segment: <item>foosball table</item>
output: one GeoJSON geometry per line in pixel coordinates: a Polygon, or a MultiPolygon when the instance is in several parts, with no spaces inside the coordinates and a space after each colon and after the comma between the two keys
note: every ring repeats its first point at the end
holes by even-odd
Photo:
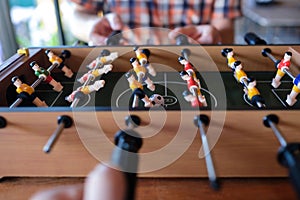
{"type": "Polygon", "coordinates": [[[109,160],[114,147],[115,134],[120,130],[126,130],[131,119],[138,118],[141,123],[134,129],[143,137],[143,145],[139,152],[140,159],[138,170],[138,177],[173,178],[215,178],[288,177],[287,169],[278,162],[279,156],[278,148],[300,141],[298,116],[300,107],[297,95],[300,91],[300,45],[217,46],[205,46],[187,45],[185,46],[138,46],[86,47],[61,47],[20,49],[18,53],[2,64],[0,68],[0,126],[0,150],[1,154],[0,177],[18,176],[23,177],[85,177],[92,168],[99,162],[105,163],[109,160]]]}

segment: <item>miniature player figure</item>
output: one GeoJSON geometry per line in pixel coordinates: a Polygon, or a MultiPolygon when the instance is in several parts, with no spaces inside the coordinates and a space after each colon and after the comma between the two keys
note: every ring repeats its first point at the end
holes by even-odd
{"type": "Polygon", "coordinates": [[[134,51],[138,60],[138,62],[148,70],[149,74],[153,75],[151,76],[156,76],[156,72],[155,70],[149,61],[150,51],[149,49],[142,49],[137,46],[134,49],[134,51]]]}
{"type": "Polygon", "coordinates": [[[88,69],[92,69],[97,68],[102,65],[107,64],[113,61],[117,58],[118,58],[118,52],[110,52],[109,50],[105,49],[103,50],[102,50],[99,56],[89,64],[86,66],[88,69]]]}
{"type": "Polygon", "coordinates": [[[244,92],[246,93],[248,100],[249,98],[250,103],[259,107],[260,108],[265,107],[265,102],[262,96],[261,96],[259,91],[256,87],[256,80],[252,78],[249,78],[248,80],[248,84],[246,88],[244,88],[244,92]]]}
{"type": "Polygon", "coordinates": [[[278,88],[281,83],[280,81],[281,79],[285,74],[286,73],[285,70],[289,70],[290,64],[291,64],[290,59],[291,61],[292,53],[290,52],[285,52],[284,57],[277,65],[277,70],[278,68],[275,78],[272,79],[272,84],[271,84],[274,88],[278,88]]]}
{"type": "Polygon", "coordinates": [[[136,58],[131,58],[130,60],[131,66],[132,64],[133,69],[136,74],[138,78],[138,82],[143,83],[143,82],[146,83],[148,89],[152,91],[156,90],[155,89],[155,85],[154,85],[152,80],[151,80],[147,74],[147,71],[145,67],[141,66],[136,58]]]}
{"type": "Polygon", "coordinates": [[[294,83],[292,90],[288,96],[287,94],[287,98],[286,101],[289,106],[293,106],[297,101],[296,96],[297,98],[297,96],[300,92],[300,74],[298,74],[293,81],[293,85],[294,83]]]}
{"type": "Polygon", "coordinates": [[[49,49],[45,51],[46,55],[48,56],[49,60],[52,64],[56,63],[60,65],[57,67],[63,71],[65,76],[69,78],[71,78],[73,75],[73,73],[70,68],[67,67],[64,63],[63,59],[56,55],[50,50],[49,49]]]}
{"type": "Polygon", "coordinates": [[[125,77],[126,77],[129,84],[129,86],[133,93],[132,94],[134,98],[133,102],[133,106],[132,107],[134,108],[138,106],[138,99],[141,99],[144,103],[144,107],[151,107],[153,106],[151,101],[146,94],[143,89],[143,85],[135,79],[134,73],[132,73],[132,71],[125,73],[125,77]]]}
{"type": "Polygon", "coordinates": [[[199,89],[201,89],[198,84],[194,79],[193,77],[189,75],[186,71],[181,71],[180,74],[181,78],[187,82],[187,86],[189,90],[192,94],[193,96],[198,97],[198,98],[202,105],[206,107],[207,105],[207,103],[205,97],[201,94],[201,90],[199,89]]]}
{"type": "Polygon", "coordinates": [[[185,58],[181,56],[178,59],[178,60],[184,67],[184,71],[186,71],[189,75],[193,77],[196,82],[199,82],[199,80],[196,76],[196,71],[193,65],[185,58]]]}
{"type": "Polygon", "coordinates": [[[233,64],[236,60],[234,57],[234,53],[232,48],[226,48],[222,50],[222,55],[227,58],[227,63],[230,68],[233,69],[233,64]]]}
{"type": "Polygon", "coordinates": [[[204,106],[202,104],[197,97],[193,95],[189,92],[188,91],[184,91],[183,94],[184,99],[189,102],[190,102],[192,107],[200,107],[204,106]]]}
{"type": "Polygon", "coordinates": [[[244,72],[242,64],[240,61],[235,61],[233,64],[234,75],[235,79],[245,87],[247,87],[247,80],[248,78],[246,73],[244,72]]]}
{"type": "Polygon", "coordinates": [[[88,79],[90,76],[91,80],[91,81],[95,79],[97,77],[103,75],[101,74],[106,74],[112,70],[113,66],[112,64],[108,64],[106,65],[105,65],[101,68],[100,69],[96,69],[90,70],[86,73],[80,78],[78,80],[81,84],[85,83],[88,79]]]}
{"type": "Polygon", "coordinates": [[[103,87],[104,87],[105,83],[105,81],[103,80],[97,80],[99,81],[95,81],[94,84],[90,85],[84,86],[79,87],[68,96],[64,98],[69,102],[73,102],[76,97],[80,97],[80,95],[86,95],[97,91],[103,87]]]}
{"type": "Polygon", "coordinates": [[[20,80],[18,76],[15,76],[11,79],[12,83],[17,87],[16,92],[19,94],[18,97],[24,100],[27,100],[31,102],[37,106],[38,107],[48,107],[46,103],[43,101],[42,101],[36,96],[34,88],[24,83],[20,80]]]}
{"type": "Polygon", "coordinates": [[[34,71],[36,76],[39,78],[41,78],[42,77],[45,82],[53,86],[53,90],[60,92],[63,88],[63,87],[60,82],[58,82],[55,80],[53,78],[50,74],[50,72],[41,67],[34,61],[30,63],[30,65],[34,71]]]}

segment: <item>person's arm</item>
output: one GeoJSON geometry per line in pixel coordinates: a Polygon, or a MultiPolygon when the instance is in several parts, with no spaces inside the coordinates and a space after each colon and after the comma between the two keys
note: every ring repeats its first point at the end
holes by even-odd
{"type": "Polygon", "coordinates": [[[234,41],[234,22],[232,19],[226,18],[222,18],[218,19],[214,19],[211,21],[211,25],[215,27],[219,32],[221,37],[221,40],[222,44],[232,44],[234,41]]]}

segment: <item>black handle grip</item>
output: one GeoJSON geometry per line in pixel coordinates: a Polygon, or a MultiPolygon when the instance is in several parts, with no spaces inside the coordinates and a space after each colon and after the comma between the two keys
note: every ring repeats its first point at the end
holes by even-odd
{"type": "Polygon", "coordinates": [[[300,151],[300,143],[289,143],[285,146],[280,148],[278,152],[278,162],[282,165],[288,168],[290,179],[298,196],[299,200],[300,198],[300,151]]]}
{"type": "Polygon", "coordinates": [[[266,41],[262,39],[254,33],[250,32],[248,33],[246,33],[244,37],[245,42],[250,45],[267,45],[267,42],[266,41]]]}
{"type": "Polygon", "coordinates": [[[139,158],[137,153],[140,148],[141,148],[142,144],[142,139],[139,135],[138,133],[131,129],[127,130],[120,130],[115,136],[115,145],[117,146],[114,150],[112,156],[112,164],[119,167],[122,170],[126,177],[127,187],[127,192],[125,198],[125,200],[133,200],[135,195],[136,179],[136,175],[138,168],[138,164],[139,158]]]}

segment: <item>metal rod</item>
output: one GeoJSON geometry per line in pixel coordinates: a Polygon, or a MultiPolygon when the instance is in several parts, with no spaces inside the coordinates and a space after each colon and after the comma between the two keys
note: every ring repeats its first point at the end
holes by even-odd
{"type": "Polygon", "coordinates": [[[208,176],[209,179],[214,189],[216,189],[219,187],[216,174],[215,172],[215,168],[213,162],[210,152],[208,141],[206,135],[204,128],[204,123],[206,123],[208,124],[209,118],[205,115],[200,115],[195,118],[196,122],[195,122],[196,124],[199,128],[199,130],[202,142],[205,158],[207,168],[208,176]],[[204,118],[207,121],[205,122],[203,121],[204,118]]]}
{"type": "Polygon", "coordinates": [[[293,81],[295,78],[288,69],[284,68],[283,69],[284,73],[286,73],[293,81]]]}
{"type": "Polygon", "coordinates": [[[72,118],[66,115],[63,115],[58,117],[58,126],[54,132],[50,137],[47,142],[43,148],[43,150],[45,153],[49,153],[56,142],[64,129],[64,128],[68,128],[72,126],[73,122],[72,118]]]}
{"type": "Polygon", "coordinates": [[[48,140],[46,144],[43,149],[43,150],[45,153],[49,153],[51,151],[52,147],[56,142],[58,139],[60,135],[64,129],[65,124],[64,123],[60,123],[55,131],[48,140]]]}
{"type": "Polygon", "coordinates": [[[282,135],[277,127],[276,123],[277,125],[279,121],[279,120],[278,116],[274,114],[270,114],[266,116],[263,119],[263,124],[267,127],[271,128],[273,131],[278,140],[282,147],[283,147],[287,146],[287,142],[286,141],[282,135]]]}
{"type": "Polygon", "coordinates": [[[267,52],[264,53],[275,63],[277,62],[277,60],[271,53],[267,52]]]}
{"type": "Polygon", "coordinates": [[[284,147],[288,144],[287,143],[286,141],[277,127],[275,123],[273,123],[270,119],[269,122],[270,127],[273,131],[279,142],[282,147],[284,147]]]}

